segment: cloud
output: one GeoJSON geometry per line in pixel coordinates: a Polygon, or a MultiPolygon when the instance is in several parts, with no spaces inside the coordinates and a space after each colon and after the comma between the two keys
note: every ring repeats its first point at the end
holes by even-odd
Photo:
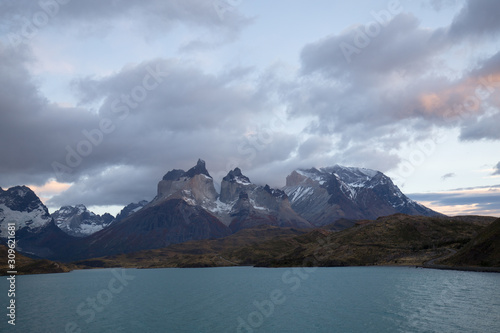
{"type": "Polygon", "coordinates": [[[481,0],[483,1],[468,0],[462,9],[454,19],[449,29],[449,35],[454,39],[460,39],[466,37],[478,37],[488,35],[492,36],[497,34],[500,30],[500,23],[497,15],[500,11],[500,3],[495,0],[481,0]]]}
{"type": "MultiPolygon", "coordinates": [[[[471,23],[468,18],[477,14],[481,2],[467,4],[449,27],[432,29],[422,26],[415,16],[405,13],[396,14],[386,22],[373,21],[351,26],[339,34],[331,35],[304,46],[301,52],[301,79],[294,84],[289,85],[288,112],[293,117],[315,116],[308,126],[308,133],[335,135],[339,140],[336,148],[343,150],[347,146],[378,139],[371,145],[376,149],[399,149],[401,143],[429,138],[437,127],[446,128],[460,128],[460,140],[500,139],[494,125],[500,122],[500,95],[496,93],[500,87],[500,53],[485,57],[453,76],[439,74],[446,64],[450,49],[456,46],[462,47],[466,36],[461,34],[460,40],[450,37],[449,29],[454,29],[459,23],[465,26],[471,23]],[[408,132],[416,135],[408,137],[408,132]]],[[[497,6],[497,2],[487,2],[486,7],[497,6]]],[[[495,30],[492,24],[490,31],[495,30]]]]}
{"type": "Polygon", "coordinates": [[[8,39],[17,45],[20,41],[28,42],[45,30],[64,28],[65,33],[70,33],[79,38],[104,36],[123,26],[134,26],[134,32],[140,31],[146,40],[162,36],[167,32],[181,25],[193,29],[199,29],[210,32],[204,35],[203,40],[197,38],[186,43],[192,48],[211,47],[234,41],[243,29],[252,23],[252,19],[243,16],[238,10],[238,6],[226,6],[221,10],[217,5],[218,1],[188,0],[172,0],[168,1],[154,0],[146,0],[139,2],[131,0],[103,1],[96,0],[80,1],[40,1],[20,0],[13,3],[3,4],[0,13],[0,18],[8,28],[8,39]]]}
{"type": "Polygon", "coordinates": [[[407,196],[431,208],[448,215],[477,215],[500,216],[500,185],[490,186],[463,188],[439,192],[430,193],[410,194],[407,196]]]}
{"type": "Polygon", "coordinates": [[[444,175],[440,178],[444,181],[450,178],[456,177],[456,174],[454,173],[448,173],[444,175]]]}
{"type": "Polygon", "coordinates": [[[2,90],[4,97],[0,110],[0,140],[11,144],[0,146],[0,154],[6,157],[0,165],[0,183],[4,186],[23,184],[43,185],[50,179],[73,184],[67,191],[49,200],[48,204],[52,206],[82,203],[88,205],[118,205],[153,197],[157,183],[164,173],[174,168],[190,169],[199,157],[205,159],[217,182],[236,166],[248,168],[286,160],[299,144],[297,136],[286,133],[285,121],[269,112],[275,105],[266,91],[261,91],[268,83],[244,78],[253,73],[251,68],[237,68],[214,75],[175,59],[155,59],[125,66],[121,71],[100,78],[88,77],[74,80],[73,87],[80,97],[80,106],[68,108],[49,103],[38,90],[26,68],[23,58],[16,53],[0,53],[8,66],[0,66],[0,81],[11,90],[2,90]],[[92,111],[89,105],[101,105],[97,110],[92,111]]]}
{"type": "Polygon", "coordinates": [[[448,7],[455,7],[459,1],[457,0],[431,0],[430,3],[431,6],[434,10],[439,11],[440,11],[448,7]]]}
{"type": "MultiPolygon", "coordinates": [[[[242,30],[254,22],[233,6],[222,13],[214,5],[230,1],[176,0],[170,1],[146,0],[140,3],[130,0],[104,1],[71,1],[60,6],[36,35],[37,42],[10,47],[6,42],[0,48],[0,140],[9,144],[0,145],[0,185],[7,186],[22,184],[42,185],[56,181],[74,184],[63,194],[54,196],[49,204],[122,205],[154,196],[154,189],[164,173],[174,168],[189,169],[199,157],[205,160],[216,183],[237,165],[256,182],[282,185],[287,172],[299,167],[319,167],[338,164],[368,167],[386,172],[397,167],[403,159],[401,151],[433,136],[443,128],[459,130],[461,140],[500,140],[495,124],[500,123],[500,54],[490,40],[473,36],[494,36],[499,27],[490,18],[496,3],[483,2],[491,12],[485,15],[485,22],[479,22],[481,2],[468,2],[448,26],[430,28],[423,25],[417,17],[397,9],[387,15],[373,14],[370,19],[306,44],[301,48],[299,68],[272,66],[263,70],[245,59],[240,66],[228,66],[242,50],[228,52],[221,46],[242,36],[242,30]],[[145,39],[136,55],[125,58],[131,63],[100,64],[88,74],[87,61],[72,52],[90,50],[100,57],[100,43],[111,41],[124,46],[122,28],[145,39]],[[52,103],[44,93],[47,88],[42,79],[71,81],[71,89],[76,105],[52,103]],[[72,70],[63,74],[48,66],[41,72],[39,62],[72,64],[72,70]],[[69,39],[78,40],[54,51],[54,58],[39,50],[69,39]],[[458,59],[456,52],[467,54],[471,52],[456,69],[450,59],[458,59]],[[172,46],[149,45],[150,41],[168,40],[164,36],[172,37],[172,46]],[[86,74],[79,77],[69,77],[77,72],[86,74]],[[116,38],[102,39],[107,34],[116,38]]],[[[37,1],[4,2],[0,13],[2,37],[21,32],[25,23],[33,23],[34,14],[45,13],[37,1]]],[[[433,0],[431,4],[437,11],[454,2],[433,0]]]]}
{"type": "Polygon", "coordinates": [[[493,168],[495,169],[493,173],[491,174],[494,175],[500,175],[500,162],[493,168]]]}

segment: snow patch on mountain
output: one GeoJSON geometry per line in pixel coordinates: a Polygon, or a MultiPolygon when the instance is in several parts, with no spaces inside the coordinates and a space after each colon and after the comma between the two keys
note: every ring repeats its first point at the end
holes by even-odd
{"type": "Polygon", "coordinates": [[[105,214],[102,216],[96,214],[90,211],[83,205],[80,204],[75,206],[65,206],[58,210],[52,214],[55,223],[61,230],[70,235],[78,237],[87,237],[107,227],[113,222],[114,218],[109,214],[105,214]]]}
{"type": "Polygon", "coordinates": [[[33,230],[41,228],[45,226],[50,223],[51,217],[46,214],[46,213],[41,206],[40,209],[36,209],[30,212],[13,210],[8,207],[4,204],[0,204],[0,220],[1,230],[0,237],[7,238],[7,227],[8,223],[15,223],[16,226],[16,230],[27,228],[33,230]]]}
{"type": "Polygon", "coordinates": [[[7,233],[8,223],[15,223],[17,231],[24,229],[34,233],[37,232],[48,225],[52,220],[52,219],[47,209],[33,191],[29,188],[25,186],[16,186],[4,191],[5,190],[0,191],[0,237],[6,238],[8,234],[7,233]]]}

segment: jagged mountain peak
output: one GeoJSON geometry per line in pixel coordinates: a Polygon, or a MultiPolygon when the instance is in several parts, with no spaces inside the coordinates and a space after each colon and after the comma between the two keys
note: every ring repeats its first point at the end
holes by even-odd
{"type": "Polygon", "coordinates": [[[101,216],[96,214],[93,212],[88,210],[86,206],[82,204],[78,204],[74,206],[63,206],[52,214],[55,224],[63,231],[69,235],[77,237],[86,237],[109,226],[113,222],[114,218],[111,214],[106,213],[101,216]]]}
{"type": "Polygon", "coordinates": [[[202,174],[211,178],[212,178],[208,172],[206,168],[206,164],[204,160],[200,159],[198,159],[197,164],[186,172],[185,175],[187,177],[191,178],[195,176],[195,175],[202,174]]]}
{"type": "Polygon", "coordinates": [[[223,179],[221,185],[220,201],[227,204],[233,203],[238,199],[238,195],[243,191],[247,193],[250,193],[255,190],[258,186],[251,183],[250,179],[243,174],[240,168],[237,167],[233,170],[229,171],[227,175],[223,179]]]}
{"type": "Polygon", "coordinates": [[[173,181],[178,180],[182,177],[184,176],[185,172],[184,170],[178,169],[173,169],[165,174],[162,179],[168,181],[168,180],[173,181]]]}
{"type": "Polygon", "coordinates": [[[391,179],[379,171],[365,168],[341,166],[337,164],[331,167],[304,169],[295,170],[287,178],[287,182],[284,190],[290,199],[293,209],[305,218],[319,225],[331,223],[341,218],[360,219],[372,219],[384,215],[390,215],[398,212],[413,215],[422,215],[431,216],[439,214],[415,202],[404,195],[391,179]]]}
{"type": "Polygon", "coordinates": [[[234,182],[235,182],[239,183],[243,185],[247,185],[251,184],[251,183],[250,179],[246,176],[242,174],[242,172],[240,168],[237,167],[233,170],[229,171],[229,172],[223,179],[223,181],[234,182]]]}
{"type": "Polygon", "coordinates": [[[279,189],[273,189],[267,184],[266,184],[263,189],[274,197],[283,199],[288,198],[285,192],[279,189]]]}
{"type": "Polygon", "coordinates": [[[21,186],[14,186],[4,191],[0,192],[0,222],[1,228],[5,230],[1,232],[2,237],[6,235],[5,229],[8,222],[16,221],[16,228],[19,230],[25,228],[32,231],[42,228],[48,225],[52,220],[48,211],[48,210],[38,197],[29,187],[23,185],[21,186]]]}
{"type": "Polygon", "coordinates": [[[200,159],[198,159],[197,164],[193,167],[188,170],[189,171],[185,171],[181,169],[174,169],[168,172],[164,175],[162,179],[166,181],[177,181],[184,177],[187,178],[191,178],[195,176],[196,175],[201,174],[206,176],[210,178],[212,178],[206,168],[206,164],[204,160],[200,159]]]}
{"type": "Polygon", "coordinates": [[[124,207],[117,215],[115,220],[116,222],[120,221],[137,212],[147,205],[149,201],[143,200],[136,203],[131,203],[124,207]]]}
{"type": "Polygon", "coordinates": [[[213,180],[207,170],[205,161],[198,159],[197,164],[186,172],[182,170],[175,169],[167,173],[158,184],[158,189],[156,197],[151,204],[155,205],[163,201],[173,199],[182,199],[189,204],[194,205],[200,205],[204,207],[214,206],[218,195],[214,187],[213,180]]]}

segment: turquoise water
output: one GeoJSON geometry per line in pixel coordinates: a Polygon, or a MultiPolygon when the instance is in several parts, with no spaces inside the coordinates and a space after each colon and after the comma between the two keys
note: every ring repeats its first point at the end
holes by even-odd
{"type": "Polygon", "coordinates": [[[0,324],[0,332],[246,332],[500,332],[500,274],[433,270],[399,267],[292,268],[274,269],[241,267],[227,268],[127,270],[118,269],[84,270],[61,274],[18,276],[16,282],[16,327],[7,324],[8,286],[6,277],[0,277],[0,291],[4,318],[0,324]]]}

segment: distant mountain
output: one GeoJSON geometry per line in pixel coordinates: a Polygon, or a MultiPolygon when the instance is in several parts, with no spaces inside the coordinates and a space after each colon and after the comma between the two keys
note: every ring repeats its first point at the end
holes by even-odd
{"type": "Polygon", "coordinates": [[[442,215],[406,197],[392,181],[389,177],[378,171],[363,168],[347,167],[336,165],[332,167],[318,169],[314,168],[294,170],[286,179],[286,185],[283,189],[290,199],[292,208],[301,216],[317,226],[327,225],[341,219],[372,219],[397,213],[401,213],[410,215],[437,216],[442,215]]]}
{"type": "Polygon", "coordinates": [[[224,237],[231,234],[230,229],[204,207],[214,205],[218,195],[214,187],[212,178],[206,169],[204,161],[198,160],[197,165],[187,171],[173,170],[167,173],[158,184],[158,191],[155,199],[136,212],[87,238],[87,247],[81,250],[75,257],[83,258],[139,251],[139,250],[160,248],[173,244],[189,241],[224,237]]]}
{"type": "Polygon", "coordinates": [[[322,226],[329,230],[339,231],[351,227],[360,220],[372,219],[397,213],[432,216],[439,214],[407,198],[388,177],[375,170],[337,166],[319,169],[296,170],[287,177],[284,189],[274,189],[267,185],[263,186],[255,184],[236,167],[222,179],[220,195],[216,190],[212,179],[203,160],[199,159],[195,165],[187,171],[176,169],[167,172],[158,183],[156,196],[149,204],[145,201],[127,205],[113,222],[111,214],[96,215],[82,205],[63,207],[51,216],[36,195],[28,187],[15,187],[5,191],[0,188],[0,240],[5,240],[8,221],[15,221],[18,229],[16,236],[19,246],[24,252],[45,258],[63,260],[81,259],[161,248],[186,241],[222,238],[241,230],[263,226],[300,229],[322,226]]]}
{"type": "Polygon", "coordinates": [[[213,211],[224,221],[229,222],[229,226],[233,232],[263,224],[281,227],[312,228],[312,225],[293,210],[286,194],[282,190],[270,188],[268,185],[262,186],[252,184],[249,178],[243,175],[239,168],[235,168],[224,177],[221,185],[220,204],[217,205],[218,211],[213,211]]]}
{"type": "Polygon", "coordinates": [[[90,245],[78,257],[98,256],[149,249],[161,248],[173,244],[196,240],[225,237],[236,231],[260,225],[268,225],[284,227],[307,228],[313,226],[293,211],[287,196],[283,191],[253,184],[238,168],[232,171],[223,179],[220,197],[215,189],[212,178],[206,168],[204,161],[200,159],[195,166],[187,171],[175,169],[165,174],[158,184],[156,197],[142,208],[136,207],[137,211],[120,220],[116,221],[107,228],[94,234],[87,239],[90,245]]]}
{"type": "Polygon", "coordinates": [[[5,191],[1,188],[0,193],[0,239],[1,243],[6,244],[8,235],[7,228],[9,223],[14,223],[16,227],[16,251],[35,256],[51,259],[65,254],[70,247],[76,246],[75,239],[61,231],[55,224],[46,207],[31,189],[25,186],[14,186],[5,191]]]}
{"type": "Polygon", "coordinates": [[[175,169],[168,172],[158,184],[157,195],[153,201],[147,206],[158,205],[167,200],[177,199],[181,199],[191,205],[198,205],[206,208],[214,205],[218,195],[214,187],[213,180],[206,168],[203,160],[199,159],[194,167],[190,169],[186,172],[182,170],[175,169]]]}
{"type": "Polygon", "coordinates": [[[114,217],[108,213],[106,213],[101,216],[89,211],[83,204],[73,206],[65,206],[53,213],[52,217],[57,226],[63,231],[72,236],[79,237],[86,237],[109,226],[113,222],[114,217]]]}
{"type": "Polygon", "coordinates": [[[124,207],[116,217],[114,222],[120,221],[131,215],[135,213],[141,209],[149,203],[145,200],[143,200],[137,203],[131,203],[124,207]]]}

